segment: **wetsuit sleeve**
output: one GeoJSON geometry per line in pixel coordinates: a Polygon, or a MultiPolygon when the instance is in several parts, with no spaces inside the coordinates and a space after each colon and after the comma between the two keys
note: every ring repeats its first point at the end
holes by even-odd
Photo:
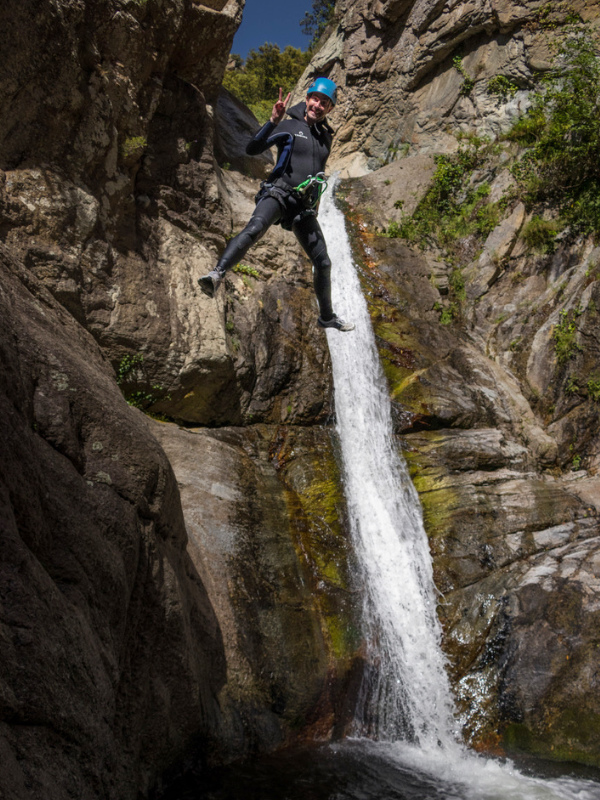
{"type": "Polygon", "coordinates": [[[246,148],[246,153],[249,155],[257,155],[263,152],[273,145],[273,142],[269,143],[268,140],[271,135],[277,126],[269,121],[264,124],[250,141],[246,148]]]}

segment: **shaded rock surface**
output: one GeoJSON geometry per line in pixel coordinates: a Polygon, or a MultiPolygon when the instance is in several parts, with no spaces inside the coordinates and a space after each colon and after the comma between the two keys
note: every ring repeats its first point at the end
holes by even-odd
{"type": "Polygon", "coordinates": [[[114,382],[112,370],[91,338],[26,269],[0,246],[0,357],[3,377],[1,391],[3,442],[0,452],[0,479],[2,637],[0,680],[2,702],[0,794],[11,799],[82,797],[133,798],[146,793],[163,770],[214,729],[220,713],[216,698],[226,678],[222,635],[206,590],[186,550],[187,537],[177,487],[169,462],[147,428],[144,416],[128,407],[114,382]]]}
{"type": "Polygon", "coordinates": [[[324,739],[341,735],[352,719],[353,696],[357,692],[362,668],[359,603],[352,568],[353,559],[345,529],[345,507],[329,431],[324,428],[287,428],[260,426],[217,430],[181,429],[167,423],[155,423],[151,426],[177,472],[190,542],[188,551],[209,593],[222,631],[227,664],[227,682],[219,696],[224,728],[219,760],[238,758],[245,750],[259,751],[301,740],[324,739]]]}
{"type": "Polygon", "coordinates": [[[242,153],[257,124],[247,110],[219,87],[233,34],[240,20],[242,2],[204,4],[166,0],[138,3],[104,0],[98,4],[49,3],[38,15],[33,3],[6,3],[1,11],[3,55],[0,77],[0,99],[4,112],[0,134],[0,202],[2,239],[96,339],[116,369],[121,369],[125,389],[144,397],[144,405],[188,423],[238,424],[245,420],[310,422],[326,412],[323,402],[304,396],[303,374],[309,370],[319,387],[327,386],[326,357],[315,329],[316,305],[309,303],[310,268],[291,235],[269,235],[254,257],[264,267],[258,280],[248,277],[227,308],[200,293],[196,280],[213,267],[228,238],[245,225],[256,189],[256,176],[264,175],[269,157],[250,159],[242,153]],[[243,179],[220,168],[218,162],[246,170],[253,177],[242,189],[243,179]],[[286,322],[279,325],[285,299],[286,322]],[[302,315],[311,306],[311,323],[302,315]],[[122,370],[133,359],[136,369],[122,370]]]}

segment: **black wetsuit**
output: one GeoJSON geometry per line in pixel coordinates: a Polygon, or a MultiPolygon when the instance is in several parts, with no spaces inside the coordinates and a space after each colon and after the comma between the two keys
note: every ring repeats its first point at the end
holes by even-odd
{"type": "Polygon", "coordinates": [[[276,145],[278,149],[278,156],[276,165],[256,196],[256,208],[246,227],[229,242],[216,267],[221,274],[241,261],[250,247],[258,241],[272,224],[281,224],[285,229],[292,230],[314,265],[313,281],[321,319],[328,320],[332,318],[330,279],[331,263],[328,256],[325,241],[313,207],[314,196],[305,198],[292,190],[310,176],[323,171],[331,148],[332,130],[325,122],[308,125],[304,118],[306,107],[303,101],[289,110],[287,119],[276,125],[268,121],[256,134],[247,146],[246,151],[249,155],[256,155],[276,145]]]}

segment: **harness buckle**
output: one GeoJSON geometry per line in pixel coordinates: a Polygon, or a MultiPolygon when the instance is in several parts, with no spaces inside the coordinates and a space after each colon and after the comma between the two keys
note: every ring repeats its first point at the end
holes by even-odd
{"type": "Polygon", "coordinates": [[[300,195],[305,203],[306,203],[310,206],[315,206],[318,202],[321,196],[327,188],[328,184],[324,172],[320,172],[313,176],[309,175],[307,179],[294,188],[294,191],[300,195]],[[312,197],[308,197],[309,191],[310,193],[314,186],[316,189],[312,197]]]}

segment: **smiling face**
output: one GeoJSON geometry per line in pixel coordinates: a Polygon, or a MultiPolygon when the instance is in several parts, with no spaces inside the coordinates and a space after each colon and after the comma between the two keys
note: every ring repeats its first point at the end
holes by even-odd
{"type": "Polygon", "coordinates": [[[317,92],[313,92],[306,97],[306,120],[309,125],[311,125],[317,122],[321,122],[333,107],[331,100],[324,94],[317,92]]]}

